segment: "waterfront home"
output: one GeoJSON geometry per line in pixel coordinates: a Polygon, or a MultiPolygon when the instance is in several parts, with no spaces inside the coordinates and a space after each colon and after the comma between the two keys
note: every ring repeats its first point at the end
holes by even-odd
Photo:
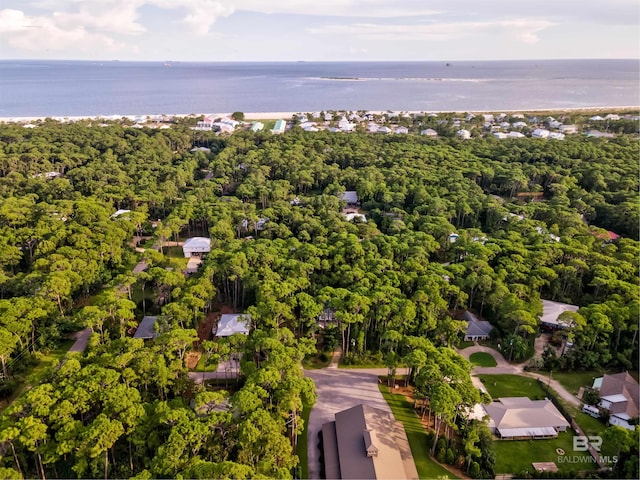
{"type": "Polygon", "coordinates": [[[279,134],[284,133],[286,126],[286,121],[282,119],[278,119],[275,124],[274,128],[272,129],[272,133],[275,134],[279,134]]]}
{"type": "Polygon", "coordinates": [[[462,130],[458,130],[456,134],[459,138],[464,139],[469,139],[471,138],[471,134],[468,130],[464,129],[460,129],[462,130]]]}

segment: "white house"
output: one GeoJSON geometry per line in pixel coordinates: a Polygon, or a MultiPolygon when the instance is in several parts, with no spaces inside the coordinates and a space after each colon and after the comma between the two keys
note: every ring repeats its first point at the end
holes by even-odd
{"type": "Polygon", "coordinates": [[[438,133],[434,130],[430,128],[426,128],[428,129],[424,129],[419,133],[422,135],[424,135],[432,137],[437,137],[438,135],[438,133]]]}
{"type": "Polygon", "coordinates": [[[462,139],[470,139],[471,137],[471,135],[469,131],[465,129],[460,129],[462,130],[457,131],[457,136],[462,139]]]}
{"type": "Polygon", "coordinates": [[[503,132],[495,132],[492,134],[495,138],[502,139],[503,139],[507,138],[507,134],[503,132]]]}
{"type": "Polygon", "coordinates": [[[548,138],[550,134],[549,130],[537,128],[539,129],[535,129],[532,133],[532,136],[536,138],[548,138]]]}
{"type": "Polygon", "coordinates": [[[273,129],[272,128],[272,133],[275,134],[279,134],[284,133],[286,127],[286,123],[284,120],[280,119],[278,120],[277,120],[273,129]]]}
{"type": "Polygon", "coordinates": [[[236,334],[248,335],[251,321],[251,316],[246,314],[222,314],[217,326],[218,327],[214,327],[213,332],[214,336],[219,337],[227,337],[236,334]]]}
{"type": "Polygon", "coordinates": [[[351,221],[357,218],[358,219],[364,223],[368,222],[367,221],[366,217],[364,214],[356,213],[343,213],[343,214],[347,220],[347,221],[351,221]]]}
{"type": "Polygon", "coordinates": [[[387,134],[392,133],[392,131],[389,127],[385,126],[383,126],[378,129],[377,133],[387,134]]]}
{"type": "Polygon", "coordinates": [[[620,120],[620,116],[616,114],[608,114],[603,118],[606,120],[614,120],[612,121],[620,120]]]}
{"type": "Polygon", "coordinates": [[[253,132],[261,131],[264,127],[264,124],[261,122],[256,121],[255,123],[254,121],[250,129],[253,132]]]}
{"type": "Polygon", "coordinates": [[[408,128],[403,126],[401,126],[397,128],[395,133],[398,134],[408,134],[408,128]]]}
{"type": "Polygon", "coordinates": [[[558,318],[561,314],[567,311],[574,312],[578,312],[579,306],[546,300],[542,300],[543,312],[542,316],[540,320],[542,326],[551,329],[564,329],[572,326],[572,324],[564,322],[558,318]]]}
{"type": "Polygon", "coordinates": [[[512,125],[514,129],[515,128],[520,128],[527,127],[527,123],[523,121],[519,121],[517,122],[516,122],[512,125]]]}
{"type": "Polygon", "coordinates": [[[520,132],[512,131],[507,134],[507,138],[522,138],[526,136],[520,132]]]}
{"type": "Polygon", "coordinates": [[[111,218],[117,218],[121,216],[131,212],[131,210],[121,209],[120,209],[111,215],[111,218]]]}
{"type": "Polygon", "coordinates": [[[549,139],[560,140],[564,140],[565,136],[563,133],[555,132],[550,132],[548,136],[549,139]]]}
{"type": "Polygon", "coordinates": [[[200,237],[193,237],[186,240],[183,245],[183,253],[185,258],[189,258],[193,256],[201,256],[205,253],[210,252],[211,244],[210,238],[200,237]]]}

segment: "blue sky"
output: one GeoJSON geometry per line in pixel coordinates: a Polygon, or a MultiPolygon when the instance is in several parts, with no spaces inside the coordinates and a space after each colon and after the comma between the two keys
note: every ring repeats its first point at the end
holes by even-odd
{"type": "Polygon", "coordinates": [[[632,0],[253,0],[0,0],[0,59],[39,59],[233,61],[469,60],[587,58],[640,58],[640,2],[632,0]]]}

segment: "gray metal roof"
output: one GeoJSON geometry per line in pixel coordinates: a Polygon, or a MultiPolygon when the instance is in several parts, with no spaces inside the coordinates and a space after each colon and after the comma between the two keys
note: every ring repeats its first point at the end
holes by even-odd
{"type": "Polygon", "coordinates": [[[151,339],[155,338],[158,334],[154,328],[155,323],[158,317],[156,316],[144,316],[137,329],[135,333],[133,338],[151,339]]]}

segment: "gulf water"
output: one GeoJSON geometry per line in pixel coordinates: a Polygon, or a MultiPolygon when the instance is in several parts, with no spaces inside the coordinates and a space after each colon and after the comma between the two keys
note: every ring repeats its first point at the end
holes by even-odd
{"type": "Polygon", "coordinates": [[[175,114],[229,112],[307,112],[332,109],[363,110],[450,111],[482,111],[578,108],[640,105],[640,63],[636,60],[565,60],[433,62],[324,62],[244,63],[36,61],[0,61],[0,117],[175,114]]]}

